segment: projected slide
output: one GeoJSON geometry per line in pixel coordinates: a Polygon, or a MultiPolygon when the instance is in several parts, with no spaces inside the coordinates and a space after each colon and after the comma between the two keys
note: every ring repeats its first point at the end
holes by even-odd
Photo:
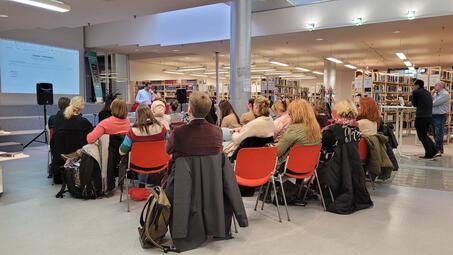
{"type": "Polygon", "coordinates": [[[0,39],[0,85],[2,93],[27,93],[36,94],[36,83],[53,83],[53,94],[79,94],[80,86],[79,51],[29,43],[0,39]]]}

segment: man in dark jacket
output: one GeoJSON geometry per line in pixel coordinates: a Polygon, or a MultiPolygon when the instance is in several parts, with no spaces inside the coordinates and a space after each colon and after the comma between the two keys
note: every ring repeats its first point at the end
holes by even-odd
{"type": "Polygon", "coordinates": [[[222,144],[223,138],[221,129],[217,126],[208,123],[205,119],[211,108],[212,101],[206,93],[199,92],[195,92],[190,96],[189,103],[188,113],[190,117],[190,122],[186,125],[180,126],[174,129],[167,143],[166,149],[168,154],[172,154],[172,158],[170,162],[170,170],[172,164],[178,157],[191,156],[203,156],[214,155],[222,151],[222,144]]]}
{"type": "Polygon", "coordinates": [[[425,150],[425,155],[419,157],[425,159],[431,159],[438,156],[438,151],[435,147],[435,145],[428,135],[429,128],[432,126],[432,116],[433,100],[431,95],[429,91],[424,88],[424,82],[421,80],[416,80],[414,84],[414,89],[412,92],[412,103],[416,110],[415,127],[417,132],[417,136],[423,145],[425,150]]]}

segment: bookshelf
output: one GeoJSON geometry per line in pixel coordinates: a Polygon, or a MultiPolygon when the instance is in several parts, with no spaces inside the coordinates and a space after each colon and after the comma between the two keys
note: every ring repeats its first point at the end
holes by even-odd
{"type": "Polygon", "coordinates": [[[199,81],[197,80],[180,80],[182,81],[176,80],[146,80],[144,81],[136,81],[132,89],[131,94],[135,96],[137,94],[138,90],[143,88],[146,84],[151,84],[156,94],[160,94],[166,101],[171,101],[176,99],[176,93],[177,89],[187,89],[187,95],[189,96],[197,85],[199,81]]]}
{"type": "Polygon", "coordinates": [[[410,99],[411,93],[412,79],[410,76],[397,74],[386,73],[376,72],[372,72],[372,80],[371,93],[373,97],[378,104],[383,106],[394,105],[401,105],[400,97],[406,106],[411,105],[410,99]]]}

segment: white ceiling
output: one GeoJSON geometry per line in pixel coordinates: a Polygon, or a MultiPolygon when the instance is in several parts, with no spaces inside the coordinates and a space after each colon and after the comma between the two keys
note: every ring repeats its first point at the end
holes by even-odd
{"type": "Polygon", "coordinates": [[[67,13],[58,13],[5,0],[0,0],[0,14],[4,14],[10,16],[7,18],[0,18],[0,31],[4,31],[14,29],[26,29],[41,28],[50,29],[62,27],[75,27],[86,26],[88,23],[95,24],[105,23],[113,21],[129,19],[135,15],[140,16],[193,7],[223,2],[226,0],[131,0],[61,0],[65,3],[71,6],[71,11],[67,13]]]}
{"type": "MultiPolygon", "coordinates": [[[[451,67],[453,63],[453,16],[438,17],[367,25],[356,27],[347,27],[294,33],[279,35],[256,37],[252,38],[252,62],[260,66],[271,66],[268,62],[270,58],[290,64],[292,68],[299,66],[315,70],[322,70],[324,57],[332,56],[361,68],[381,69],[404,67],[403,62],[396,57],[395,52],[403,51],[416,66],[430,66],[439,65],[451,67]],[[315,40],[322,37],[322,41],[315,40]]],[[[214,51],[221,52],[220,63],[229,64],[229,40],[214,42],[166,47],[154,46],[141,47],[133,46],[127,46],[102,49],[107,51],[128,54],[131,60],[137,60],[149,63],[161,64],[170,67],[175,67],[202,64],[214,68],[214,51]]],[[[340,70],[346,68],[339,65],[340,70]]]]}

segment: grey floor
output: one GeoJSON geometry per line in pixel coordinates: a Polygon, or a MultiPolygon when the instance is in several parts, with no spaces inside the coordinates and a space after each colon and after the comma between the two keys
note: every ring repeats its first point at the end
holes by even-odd
{"type": "MultiPolygon", "coordinates": [[[[452,162],[453,156],[453,145],[447,146],[447,155],[436,161],[425,161],[416,159],[416,153],[421,154],[421,147],[408,145],[405,149],[413,154],[410,159],[401,159],[402,170],[394,176],[394,184],[378,184],[375,191],[370,190],[375,207],[346,216],[324,212],[319,202],[312,202],[306,207],[290,207],[291,222],[278,223],[275,207],[267,204],[264,211],[253,212],[253,199],[244,199],[249,218],[250,226],[240,230],[233,240],[211,242],[201,248],[185,254],[294,254],[380,254],[453,254],[452,238],[453,234],[453,221],[451,215],[453,211],[453,193],[444,190],[452,190],[450,180],[453,176],[452,162]],[[446,182],[441,185],[425,184],[439,181],[446,182]],[[425,178],[423,184],[416,178],[425,178]]],[[[41,254],[57,255],[84,254],[161,254],[156,250],[142,250],[138,241],[137,224],[143,202],[133,202],[131,213],[126,213],[124,203],[120,205],[118,194],[112,198],[90,201],[84,201],[70,198],[56,199],[55,195],[60,187],[50,185],[46,177],[46,147],[37,147],[26,150],[32,157],[20,161],[4,163],[5,192],[0,199],[0,254],[10,255],[41,254]]]]}

